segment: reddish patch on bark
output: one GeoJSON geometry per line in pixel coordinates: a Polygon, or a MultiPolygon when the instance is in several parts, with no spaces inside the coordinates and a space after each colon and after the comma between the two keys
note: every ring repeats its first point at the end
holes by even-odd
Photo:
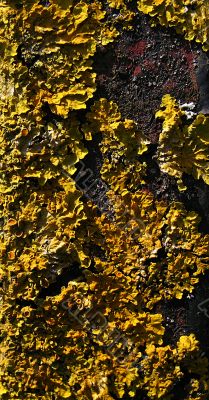
{"type": "Polygon", "coordinates": [[[131,54],[133,57],[136,56],[142,56],[144,53],[147,46],[147,41],[143,40],[139,40],[141,41],[137,41],[134,45],[131,45],[128,49],[131,54]]]}
{"type": "Polygon", "coordinates": [[[193,67],[193,65],[194,57],[192,52],[188,52],[184,51],[184,55],[186,58],[187,62],[190,67],[191,63],[193,67]]]}
{"type": "Polygon", "coordinates": [[[198,87],[196,75],[195,69],[194,62],[196,58],[192,52],[188,52],[184,51],[184,55],[186,59],[189,71],[194,88],[198,91],[198,87]]]}
{"type": "Polygon", "coordinates": [[[143,66],[146,70],[155,70],[156,68],[155,62],[152,61],[148,59],[146,59],[145,61],[144,59],[143,66]]]}
{"type": "Polygon", "coordinates": [[[141,75],[142,71],[142,68],[140,66],[136,66],[133,73],[133,76],[136,76],[141,75]]]}

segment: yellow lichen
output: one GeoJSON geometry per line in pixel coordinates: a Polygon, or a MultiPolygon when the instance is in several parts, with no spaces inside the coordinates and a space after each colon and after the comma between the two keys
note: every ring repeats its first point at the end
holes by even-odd
{"type": "Polygon", "coordinates": [[[202,178],[209,185],[209,161],[208,157],[209,147],[209,118],[200,113],[191,124],[185,123],[184,120],[185,112],[181,110],[176,100],[169,95],[163,97],[161,110],[156,113],[156,117],[163,120],[163,124],[162,131],[159,138],[158,155],[158,159],[161,170],[178,179],[179,189],[184,191],[186,188],[182,181],[182,177],[183,173],[192,174],[196,180],[202,178]]]}
{"type": "Polygon", "coordinates": [[[111,101],[109,102],[104,98],[102,98],[94,104],[91,109],[91,112],[87,114],[88,121],[89,123],[83,128],[87,139],[91,139],[92,137],[91,132],[100,132],[103,134],[102,141],[102,145],[101,149],[104,154],[108,152],[111,147],[111,151],[117,150],[117,151],[120,156],[124,154],[129,158],[134,155],[141,154],[147,150],[147,145],[149,142],[142,133],[138,130],[135,121],[128,119],[122,120],[121,114],[116,103],[111,101]]]}
{"type": "Polygon", "coordinates": [[[123,194],[107,193],[114,207],[115,216],[112,222],[106,215],[96,219],[104,238],[100,244],[106,256],[106,261],[95,260],[97,269],[104,274],[113,274],[117,275],[118,271],[129,281],[133,291],[134,287],[138,287],[141,294],[141,302],[145,302],[146,307],[151,307],[162,298],[181,298],[185,290],[191,293],[198,280],[198,276],[206,271],[209,259],[208,251],[209,237],[198,234],[198,226],[200,219],[195,213],[187,213],[180,203],[172,203],[169,208],[165,203],[156,202],[151,194],[138,190],[133,194],[129,192],[123,194]],[[165,254],[159,260],[160,251],[165,254]]]}
{"type": "MultiPolygon", "coordinates": [[[[185,290],[192,293],[194,284],[198,282],[198,276],[207,269],[209,236],[198,233],[198,226],[200,219],[196,213],[192,212],[188,213],[181,203],[173,202],[169,205],[162,201],[156,201],[153,195],[140,187],[146,182],[146,174],[145,165],[138,160],[138,154],[142,154],[146,151],[148,142],[142,134],[135,130],[130,141],[131,131],[125,130],[118,108],[114,103],[102,99],[94,105],[88,116],[89,123],[84,126],[85,133],[91,132],[95,135],[101,132],[102,138],[100,147],[103,157],[103,165],[101,169],[101,177],[108,185],[107,196],[113,213],[112,220],[107,213],[96,219],[96,223],[103,237],[99,243],[105,253],[106,261],[96,260],[96,267],[101,272],[107,274],[117,274],[118,269],[130,281],[132,289],[138,284],[141,291],[143,300],[147,307],[151,307],[162,298],[181,298],[185,290]],[[119,126],[123,126],[123,135],[120,134],[119,126]],[[163,256],[158,259],[161,252],[163,256]]],[[[170,132],[173,125],[178,124],[178,110],[166,108],[163,112],[167,117],[163,127],[166,132],[170,132]]]]}
{"type": "Polygon", "coordinates": [[[205,358],[201,359],[199,349],[198,343],[193,334],[186,336],[182,336],[177,343],[176,348],[172,349],[170,346],[160,347],[156,347],[152,345],[148,345],[146,348],[147,357],[142,361],[145,371],[145,386],[148,391],[148,395],[151,400],[156,398],[161,399],[169,399],[173,396],[167,396],[167,390],[174,385],[175,381],[179,381],[183,376],[182,371],[187,365],[187,357],[191,356],[193,358],[195,366],[198,367],[202,366],[201,377],[198,381],[192,378],[189,383],[189,393],[187,399],[193,399],[192,394],[199,389],[199,397],[195,398],[203,400],[206,399],[207,382],[207,359],[205,358]]]}
{"type": "Polygon", "coordinates": [[[117,21],[122,23],[123,25],[123,29],[125,26],[126,30],[127,28],[130,29],[132,28],[131,20],[132,21],[136,13],[129,9],[129,2],[130,1],[126,2],[123,0],[108,0],[108,3],[109,7],[115,9],[119,11],[119,15],[117,15],[117,21]]]}
{"type": "Polygon", "coordinates": [[[9,6],[1,5],[1,47],[0,51],[1,57],[1,79],[4,89],[1,98],[1,104],[4,116],[10,119],[12,123],[24,127],[24,118],[28,121],[28,113],[31,117],[31,123],[39,124],[44,113],[42,108],[46,102],[53,112],[66,118],[70,110],[85,108],[86,101],[92,97],[96,88],[95,81],[96,74],[92,71],[92,57],[95,53],[97,44],[106,44],[113,40],[117,34],[115,28],[111,30],[101,23],[106,13],[101,9],[101,5],[98,1],[90,2],[77,1],[73,2],[69,1],[67,8],[65,2],[60,2],[53,0],[48,7],[41,6],[38,1],[32,2],[24,1],[22,7],[17,9],[12,2],[9,6]],[[21,62],[17,59],[20,52],[21,62]]]}
{"type": "MultiPolygon", "coordinates": [[[[174,345],[165,345],[165,326],[163,316],[153,308],[163,300],[182,297],[185,292],[191,292],[199,277],[208,267],[209,237],[198,232],[199,217],[193,212],[187,212],[181,203],[156,200],[145,186],[147,181],[147,165],[143,160],[150,143],[133,120],[123,118],[116,103],[102,99],[97,100],[82,120],[80,112],[96,90],[93,60],[97,45],[110,43],[118,34],[114,24],[125,19],[125,28],[133,15],[128,9],[129,2],[109,1],[109,6],[120,12],[116,22],[108,21],[101,1],[53,0],[48,2],[6,0],[0,4],[1,61],[0,128],[0,176],[0,254],[1,258],[0,319],[1,346],[0,357],[0,396],[2,400],[62,400],[98,400],[140,396],[143,391],[150,400],[171,399],[173,386],[182,378],[190,376],[187,392],[189,398],[206,399],[208,361],[200,358],[199,344],[194,335],[183,335],[174,345]],[[84,138],[93,146],[97,134],[101,135],[100,149],[102,166],[100,172],[99,184],[105,184],[104,196],[98,200],[109,205],[103,213],[95,202],[92,188],[90,201],[78,182],[79,163],[87,154],[84,138]]],[[[164,128],[165,138],[181,124],[181,112],[170,98],[164,111],[157,117],[165,117],[164,128]]],[[[187,126],[185,135],[192,135],[200,131],[198,141],[207,150],[206,117],[200,115],[196,127],[187,126]]]]}
{"type": "Polygon", "coordinates": [[[129,187],[136,187],[139,182],[143,180],[146,168],[145,163],[140,163],[136,158],[147,150],[149,141],[137,127],[137,124],[132,120],[128,119],[122,120],[121,114],[116,103],[102,98],[91,107],[91,112],[87,114],[88,123],[82,128],[88,141],[92,138],[92,133],[102,133],[102,141],[100,147],[103,157],[103,164],[101,170],[101,176],[108,184],[122,187],[122,184],[125,190],[126,185],[130,180],[129,187]]]}
{"type": "Polygon", "coordinates": [[[194,39],[198,42],[202,43],[203,49],[207,51],[209,48],[209,15],[208,6],[209,4],[207,0],[182,0],[178,1],[172,0],[138,0],[138,9],[144,13],[150,15],[153,19],[153,23],[160,22],[161,25],[168,27],[174,27],[178,33],[183,34],[187,40],[192,40],[194,39]]]}

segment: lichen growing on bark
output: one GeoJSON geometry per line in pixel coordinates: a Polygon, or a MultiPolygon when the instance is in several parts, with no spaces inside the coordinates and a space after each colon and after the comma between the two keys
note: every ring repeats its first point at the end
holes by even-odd
{"type": "MultiPolygon", "coordinates": [[[[108,1],[106,6],[120,13],[118,18],[108,16],[101,1],[52,0],[48,1],[22,1],[4,0],[0,6],[1,54],[0,67],[0,145],[0,221],[1,225],[0,246],[1,305],[0,316],[1,347],[0,358],[0,399],[35,400],[87,400],[137,398],[142,395],[151,400],[172,398],[172,391],[181,380],[187,380],[186,399],[206,400],[208,395],[208,361],[201,353],[199,343],[193,334],[182,334],[176,343],[166,344],[165,320],[161,312],[155,310],[164,300],[179,299],[186,293],[191,293],[200,276],[208,269],[209,253],[209,237],[198,232],[199,216],[186,210],[182,203],[157,200],[146,186],[149,173],[146,160],[150,147],[150,142],[132,119],[123,118],[117,104],[102,98],[92,101],[96,89],[93,59],[98,45],[106,45],[119,36],[118,22],[127,28],[134,15],[129,9],[130,2],[108,1]],[[85,182],[85,159],[99,134],[101,138],[99,146],[101,168],[97,180],[105,185],[105,198],[109,208],[103,213],[94,200],[94,193],[90,185],[90,199],[79,184],[80,180],[85,182]]],[[[173,162],[168,158],[176,154],[177,163],[170,168],[180,177],[184,168],[178,145],[184,146],[194,157],[194,166],[185,172],[204,178],[200,169],[207,173],[206,163],[207,151],[207,117],[201,115],[190,125],[185,126],[181,120],[183,113],[172,98],[165,97],[165,109],[158,112],[157,116],[164,119],[163,130],[159,140],[158,153],[160,168],[164,170],[162,159],[166,154],[168,163],[173,162]],[[174,133],[179,141],[174,147],[172,139],[174,133]],[[195,162],[201,158],[201,165],[195,162]]]]}
{"type": "Polygon", "coordinates": [[[209,5],[207,0],[185,0],[187,1],[159,0],[154,1],[146,0],[138,0],[138,6],[139,10],[153,17],[153,23],[159,22],[162,25],[168,27],[174,27],[178,33],[183,34],[187,40],[195,40],[203,45],[203,49],[207,51],[209,48],[209,16],[208,5],[209,5]]]}
{"type": "Polygon", "coordinates": [[[159,138],[158,153],[158,159],[161,170],[177,178],[180,190],[185,190],[186,188],[182,180],[183,173],[192,174],[196,180],[202,178],[209,185],[209,117],[202,114],[197,115],[192,123],[185,123],[185,112],[180,107],[174,98],[169,95],[163,97],[161,109],[156,113],[156,117],[161,119],[163,123],[162,131],[159,138]]]}

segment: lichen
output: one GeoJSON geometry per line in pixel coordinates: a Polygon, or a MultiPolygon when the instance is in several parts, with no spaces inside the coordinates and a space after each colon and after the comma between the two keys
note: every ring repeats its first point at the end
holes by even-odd
{"type": "MultiPolygon", "coordinates": [[[[90,132],[95,135],[101,132],[102,136],[100,147],[103,158],[103,164],[101,170],[101,177],[108,186],[107,196],[112,207],[112,219],[108,213],[96,218],[96,223],[103,237],[99,244],[102,248],[105,255],[105,262],[97,258],[95,262],[95,267],[104,274],[117,274],[118,269],[126,278],[130,280],[132,288],[138,287],[142,295],[141,301],[148,307],[152,308],[154,304],[163,298],[169,299],[175,297],[180,299],[185,291],[192,292],[194,286],[198,281],[198,276],[207,270],[209,236],[200,234],[197,229],[201,218],[194,212],[187,212],[181,202],[172,202],[168,205],[165,201],[157,201],[147,189],[143,189],[143,185],[146,184],[146,165],[139,160],[139,156],[144,154],[148,147],[148,142],[144,135],[135,129],[131,139],[131,131],[124,129],[125,124],[121,120],[121,116],[115,104],[103,99],[93,105],[91,112],[87,114],[88,123],[84,126],[85,133],[90,132]]],[[[178,123],[178,117],[173,110],[165,109],[164,113],[170,118],[165,121],[163,128],[166,132],[171,130],[172,125],[178,123]]],[[[129,127],[134,123],[130,121],[129,127]]],[[[168,143],[166,147],[168,152],[168,143]]]]}
{"type": "Polygon", "coordinates": [[[100,244],[105,254],[105,262],[95,258],[95,267],[104,274],[117,274],[118,269],[130,283],[132,290],[135,286],[141,294],[141,302],[148,308],[152,308],[154,304],[162,299],[182,298],[184,291],[192,292],[194,286],[198,281],[198,276],[208,270],[208,251],[209,237],[201,235],[198,231],[198,225],[201,219],[193,212],[187,213],[181,203],[173,203],[169,206],[165,203],[155,201],[151,194],[137,189],[134,194],[122,188],[122,193],[110,191],[108,193],[110,201],[114,207],[114,218],[111,222],[106,214],[96,219],[103,237],[100,244]]]}
{"type": "Polygon", "coordinates": [[[137,182],[143,181],[145,175],[146,167],[145,163],[142,163],[137,160],[137,156],[143,154],[148,148],[149,141],[142,132],[140,132],[135,121],[128,119],[122,120],[121,114],[116,103],[110,101],[109,103],[106,99],[102,98],[99,101],[95,102],[87,116],[88,123],[83,126],[83,129],[86,139],[92,139],[92,133],[96,134],[98,132],[102,133],[102,139],[100,147],[103,157],[103,164],[100,171],[102,179],[109,185],[124,187],[126,191],[126,185],[130,180],[129,189],[137,186],[137,182]]]}
{"type": "MultiPolygon", "coordinates": [[[[193,397],[196,399],[206,399],[206,393],[201,395],[201,391],[205,391],[207,384],[207,380],[206,376],[207,372],[207,359],[205,358],[201,359],[199,354],[198,343],[193,334],[186,336],[182,336],[178,342],[175,349],[173,349],[169,346],[156,348],[153,344],[146,347],[146,352],[148,356],[142,363],[146,368],[145,378],[146,388],[149,388],[148,394],[151,399],[160,398],[171,399],[172,397],[167,395],[168,388],[173,386],[175,380],[179,381],[183,378],[182,369],[188,366],[187,356],[191,356],[194,360],[194,364],[197,370],[201,370],[203,379],[199,379],[197,384],[194,379],[190,379],[188,386],[189,390],[187,399],[192,399],[193,394],[198,391],[200,397],[193,397]],[[155,368],[152,368],[153,364],[155,368]]],[[[195,371],[195,368],[191,368],[190,372],[195,371]]]]}
{"type": "MultiPolygon", "coordinates": [[[[57,165],[53,177],[44,180],[39,177],[39,170],[45,169],[38,160],[33,169],[37,174],[29,175],[34,161],[29,162],[23,175],[19,172],[16,158],[11,165],[19,178],[10,182],[10,189],[7,193],[9,177],[5,168],[2,180],[5,188],[1,198],[1,209],[3,221],[2,252],[3,303],[1,310],[2,325],[1,330],[4,356],[1,360],[1,399],[35,399],[38,393],[45,399],[73,399],[76,390],[76,399],[122,398],[126,394],[132,397],[140,390],[145,390],[150,399],[156,400],[168,395],[175,383],[189,371],[190,363],[200,358],[198,343],[194,338],[181,337],[178,347],[172,348],[163,345],[164,333],[163,316],[152,311],[153,306],[163,298],[180,298],[185,290],[191,291],[200,273],[204,272],[208,261],[208,237],[197,233],[199,219],[195,213],[187,213],[181,204],[175,203],[170,205],[154,200],[153,195],[140,187],[146,180],[146,171],[138,157],[147,151],[148,142],[133,121],[123,120],[116,104],[102,99],[92,106],[92,111],[86,115],[87,122],[73,134],[66,137],[67,142],[72,144],[84,132],[88,139],[101,132],[102,136],[100,148],[104,158],[104,165],[100,175],[109,185],[108,195],[113,211],[113,219],[106,214],[99,217],[96,206],[81,199],[81,193],[76,189],[74,181],[57,165]],[[75,263],[79,264],[82,272],[81,282],[72,281],[60,289],[60,293],[45,297],[41,292],[50,286],[65,269],[72,271],[75,263]],[[106,174],[107,159],[111,154],[125,166],[119,170],[119,161],[106,174]],[[101,255],[92,253],[93,248],[100,248],[101,255]],[[158,255],[164,248],[165,254],[159,261],[158,255]],[[138,165],[139,174],[133,172],[134,165],[138,165]],[[93,263],[95,272],[90,271],[93,263]],[[197,268],[193,274],[193,265],[197,268]]],[[[203,392],[206,382],[207,362],[199,372],[201,383],[198,390],[203,392]]],[[[20,164],[25,156],[18,152],[20,164]]],[[[191,382],[191,392],[194,388],[194,382],[191,382]]]]}
{"type": "Polygon", "coordinates": [[[5,118],[9,118],[13,124],[17,125],[21,126],[26,115],[31,117],[31,122],[40,124],[43,114],[43,107],[47,102],[51,111],[65,118],[68,116],[69,111],[85,108],[86,101],[92,97],[96,88],[95,81],[96,74],[92,71],[92,57],[95,53],[97,44],[107,44],[116,37],[117,32],[114,28],[110,29],[101,23],[105,15],[99,1],[89,2],[76,1],[62,2],[52,0],[47,8],[37,1],[33,2],[24,1],[21,7],[15,6],[15,2],[1,5],[1,28],[2,32],[1,51],[1,80],[5,88],[2,94],[2,104],[5,118]]]}
{"type": "Polygon", "coordinates": [[[187,40],[195,40],[203,45],[203,49],[207,51],[209,48],[209,24],[208,0],[182,0],[178,1],[168,0],[157,0],[153,1],[147,0],[138,0],[138,9],[144,13],[149,15],[154,18],[152,20],[153,24],[159,23],[164,26],[169,27],[174,27],[178,33],[183,34],[187,40]]]}
{"type": "Polygon", "coordinates": [[[136,14],[133,10],[129,8],[130,2],[131,1],[126,2],[123,0],[108,0],[108,4],[111,9],[114,9],[111,11],[115,11],[115,9],[118,13],[117,18],[116,16],[117,22],[122,23],[122,24],[123,29],[132,29],[132,21],[134,18],[136,14]]]}
{"type": "Polygon", "coordinates": [[[176,100],[169,95],[163,97],[161,108],[156,114],[156,117],[161,119],[163,122],[162,131],[159,137],[158,154],[158,160],[161,170],[166,173],[177,178],[180,191],[187,189],[182,180],[183,173],[192,174],[196,180],[202,178],[206,184],[209,184],[209,161],[208,157],[209,147],[209,117],[202,114],[197,115],[192,123],[185,122],[185,112],[181,109],[176,100]]]}
{"type": "MultiPolygon", "coordinates": [[[[96,90],[93,60],[98,45],[107,45],[119,35],[116,24],[124,19],[126,29],[134,14],[128,10],[129,2],[109,1],[109,7],[119,12],[119,18],[108,18],[101,1],[74,1],[70,0],[30,1],[5,0],[0,6],[1,45],[0,76],[0,145],[1,168],[0,187],[0,255],[1,259],[0,316],[1,349],[0,354],[0,399],[5,400],[62,400],[95,400],[145,396],[150,400],[171,399],[173,387],[182,379],[188,379],[187,399],[206,400],[208,393],[208,360],[201,356],[199,343],[193,334],[184,334],[176,343],[165,345],[165,317],[154,308],[165,300],[182,298],[183,294],[192,291],[200,276],[208,269],[209,253],[209,236],[198,232],[199,217],[196,213],[186,211],[182,203],[159,201],[147,188],[147,166],[145,161],[150,143],[133,120],[123,118],[117,104],[102,98],[89,104],[96,90]],[[87,139],[89,149],[100,134],[101,165],[99,180],[106,185],[104,195],[108,204],[107,211],[101,212],[93,197],[89,199],[78,184],[79,165],[88,152],[84,144],[87,139]]],[[[197,116],[197,122],[183,128],[182,114],[173,99],[165,98],[165,108],[157,116],[165,119],[159,146],[159,156],[164,149],[162,137],[170,143],[170,133],[183,130],[185,137],[185,146],[196,150],[194,134],[198,136],[198,146],[203,146],[203,155],[207,153],[207,117],[197,116]]],[[[194,176],[202,176],[196,162],[194,176]]]]}

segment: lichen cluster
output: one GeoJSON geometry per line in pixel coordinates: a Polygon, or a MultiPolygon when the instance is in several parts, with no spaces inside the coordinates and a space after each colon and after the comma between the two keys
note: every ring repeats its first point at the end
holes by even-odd
{"type": "MultiPolygon", "coordinates": [[[[185,39],[190,40],[194,40],[199,43],[201,43],[204,50],[209,51],[209,4],[208,0],[138,0],[136,9],[139,11],[152,17],[152,21],[151,22],[154,26],[159,23],[163,26],[168,27],[173,27],[180,34],[184,35],[185,39]]],[[[130,22],[138,12],[133,12],[133,0],[113,0],[115,1],[108,0],[109,6],[116,10],[119,10],[122,16],[130,22]]]]}
{"type": "MultiPolygon", "coordinates": [[[[101,1],[52,0],[48,1],[20,1],[6,0],[1,2],[0,26],[1,32],[0,59],[0,144],[1,167],[0,188],[0,254],[1,258],[0,273],[1,282],[0,315],[1,348],[0,353],[0,399],[5,400],[62,400],[104,400],[145,397],[152,400],[172,400],[172,391],[185,379],[187,383],[185,400],[208,400],[208,360],[201,353],[198,341],[193,333],[181,335],[176,343],[166,344],[165,318],[156,308],[164,300],[179,299],[186,293],[191,293],[200,276],[208,269],[209,255],[209,236],[198,232],[199,216],[194,212],[188,212],[180,202],[158,201],[146,186],[149,171],[143,158],[149,150],[149,141],[133,120],[123,118],[116,103],[101,98],[89,105],[96,89],[93,59],[98,45],[107,45],[119,35],[116,26],[124,17],[125,25],[133,18],[133,13],[123,1],[108,1],[106,5],[120,12],[119,18],[108,18],[101,1]],[[88,153],[85,140],[91,148],[100,134],[101,171],[98,179],[106,190],[100,202],[107,202],[106,212],[102,212],[95,201],[94,192],[90,186],[91,198],[87,197],[80,184],[80,163],[88,153]]],[[[198,180],[201,176],[208,184],[207,171],[208,142],[207,137],[208,118],[200,114],[192,124],[184,124],[183,114],[174,99],[167,96],[163,100],[163,107],[156,116],[164,121],[158,147],[158,159],[161,170],[178,178],[180,186],[183,172],[191,174],[198,180]]]]}
{"type": "Polygon", "coordinates": [[[204,50],[209,50],[209,5],[208,0],[161,0],[138,0],[138,9],[144,13],[150,15],[153,19],[154,25],[157,22],[164,26],[169,27],[174,27],[178,33],[183,34],[187,40],[195,40],[203,45],[204,50]]]}
{"type": "Polygon", "coordinates": [[[176,100],[169,95],[165,95],[162,101],[161,109],[156,113],[156,117],[161,119],[163,123],[162,131],[159,138],[158,155],[158,160],[162,171],[177,178],[180,190],[185,190],[186,188],[182,180],[183,173],[193,175],[196,180],[202,178],[206,184],[209,184],[209,117],[202,114],[198,114],[192,123],[185,123],[185,112],[181,109],[176,100]]]}
{"type": "MultiPolygon", "coordinates": [[[[187,212],[181,203],[175,202],[168,204],[163,201],[157,201],[152,194],[142,187],[146,180],[145,163],[140,162],[138,155],[142,155],[148,149],[148,140],[138,131],[132,120],[121,121],[121,116],[116,105],[111,101],[108,106],[106,99],[101,99],[92,106],[91,112],[87,114],[87,123],[84,128],[85,132],[103,132],[102,140],[100,146],[104,161],[101,171],[101,177],[108,184],[109,190],[107,194],[114,211],[112,220],[105,214],[98,218],[99,230],[103,234],[104,240],[100,244],[106,256],[105,261],[98,263],[104,274],[110,269],[111,273],[118,269],[130,278],[132,289],[137,283],[143,295],[143,300],[148,308],[161,299],[174,297],[181,298],[184,290],[191,292],[194,284],[198,282],[198,275],[204,272],[207,267],[209,259],[208,247],[209,243],[209,236],[200,234],[197,229],[201,218],[194,212],[187,212]]],[[[177,118],[173,110],[169,114],[176,122],[177,118]]],[[[166,142],[167,150],[167,157],[169,162],[169,151],[168,146],[166,142]]],[[[175,128],[171,133],[172,137],[176,135],[175,128]]],[[[172,143],[171,139],[167,138],[168,143],[172,143]]]]}

